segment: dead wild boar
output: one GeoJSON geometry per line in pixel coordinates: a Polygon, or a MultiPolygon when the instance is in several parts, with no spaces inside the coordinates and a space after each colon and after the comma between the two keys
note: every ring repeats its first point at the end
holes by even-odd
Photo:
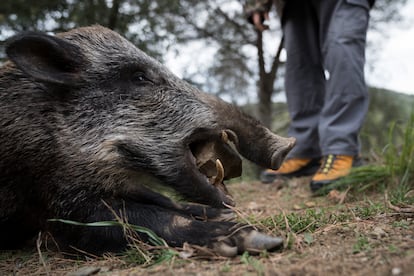
{"type": "MultiPolygon", "coordinates": [[[[172,246],[182,246],[184,242],[209,247],[221,255],[230,256],[246,251],[271,250],[281,246],[281,238],[267,236],[250,227],[240,227],[238,223],[228,220],[233,212],[225,206],[235,204],[222,181],[241,175],[241,161],[237,152],[254,162],[265,167],[277,168],[286,154],[294,146],[294,139],[277,136],[261,125],[257,120],[245,115],[235,107],[213,96],[201,92],[176,76],[115,32],[100,26],[77,28],[54,36],[38,32],[27,32],[9,39],[6,44],[6,52],[9,59],[0,70],[0,248],[17,247],[41,231],[49,231],[63,249],[73,247],[95,253],[124,250],[127,244],[121,227],[82,227],[49,220],[54,218],[85,222],[113,220],[115,211],[130,223],[150,229],[172,246]],[[174,190],[186,203],[174,201],[161,193],[164,188],[174,190]]],[[[149,237],[139,234],[144,241],[149,237]]]]}

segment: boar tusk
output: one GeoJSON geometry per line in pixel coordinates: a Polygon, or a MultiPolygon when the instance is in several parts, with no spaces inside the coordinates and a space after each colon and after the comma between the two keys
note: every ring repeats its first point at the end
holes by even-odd
{"type": "Polygon", "coordinates": [[[238,137],[235,132],[229,129],[227,129],[223,131],[225,132],[227,137],[228,137],[228,141],[229,139],[238,149],[239,145],[239,141],[238,137]]]}
{"type": "Polygon", "coordinates": [[[223,130],[221,133],[221,138],[224,143],[228,143],[229,140],[228,135],[226,132],[226,131],[223,130]]]}
{"type": "Polygon", "coordinates": [[[214,179],[213,185],[215,186],[221,184],[223,182],[224,176],[224,168],[220,160],[218,158],[216,161],[216,166],[217,174],[214,179]]]}

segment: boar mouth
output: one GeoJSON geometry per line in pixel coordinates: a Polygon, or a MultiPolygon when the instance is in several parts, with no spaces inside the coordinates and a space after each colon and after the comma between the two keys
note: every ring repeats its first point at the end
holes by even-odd
{"type": "Polygon", "coordinates": [[[236,149],[238,142],[237,135],[229,129],[216,132],[212,135],[204,135],[193,140],[189,145],[190,150],[195,159],[195,165],[200,173],[204,175],[209,183],[219,190],[228,198],[230,202],[234,202],[231,195],[225,185],[223,181],[240,176],[242,172],[242,161],[236,149]]]}

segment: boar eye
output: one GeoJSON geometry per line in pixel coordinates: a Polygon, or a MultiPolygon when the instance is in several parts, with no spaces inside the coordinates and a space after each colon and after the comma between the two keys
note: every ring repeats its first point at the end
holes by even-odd
{"type": "Polygon", "coordinates": [[[138,72],[134,72],[132,76],[132,80],[137,83],[153,83],[143,72],[137,71],[138,72]]]}

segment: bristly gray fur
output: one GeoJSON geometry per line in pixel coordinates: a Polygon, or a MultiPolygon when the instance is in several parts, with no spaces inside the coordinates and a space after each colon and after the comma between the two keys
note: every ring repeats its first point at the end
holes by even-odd
{"type": "Polygon", "coordinates": [[[182,221],[175,216],[190,216],[182,210],[196,213],[201,212],[200,208],[177,205],[148,189],[151,183],[142,183],[144,179],[170,186],[187,199],[215,207],[208,210],[211,217],[220,216],[226,197],[223,192],[209,184],[196,168],[189,148],[194,139],[216,139],[221,131],[228,129],[235,132],[240,142],[237,149],[249,159],[264,166],[276,166],[293,145],[294,141],[274,135],[257,121],[243,114],[236,108],[210,95],[205,94],[178,78],[158,62],[151,58],[115,32],[100,26],[91,26],[72,30],[54,37],[39,33],[28,33],[17,36],[9,41],[6,47],[10,60],[0,70],[0,243],[8,247],[33,235],[40,229],[49,229],[68,243],[102,251],[123,247],[119,232],[85,232],[83,236],[71,232],[73,228],[48,226],[47,218],[60,218],[87,221],[111,219],[111,215],[103,204],[102,199],[117,210],[127,205],[126,211],[131,221],[153,229],[171,243],[179,246],[184,240],[208,246],[217,235],[226,235],[230,225],[217,223],[197,226],[185,226],[195,234],[179,233],[169,230],[163,234],[163,230],[172,221],[182,221]],[[98,245],[94,238],[100,235],[109,241],[106,245],[98,245]]]}

